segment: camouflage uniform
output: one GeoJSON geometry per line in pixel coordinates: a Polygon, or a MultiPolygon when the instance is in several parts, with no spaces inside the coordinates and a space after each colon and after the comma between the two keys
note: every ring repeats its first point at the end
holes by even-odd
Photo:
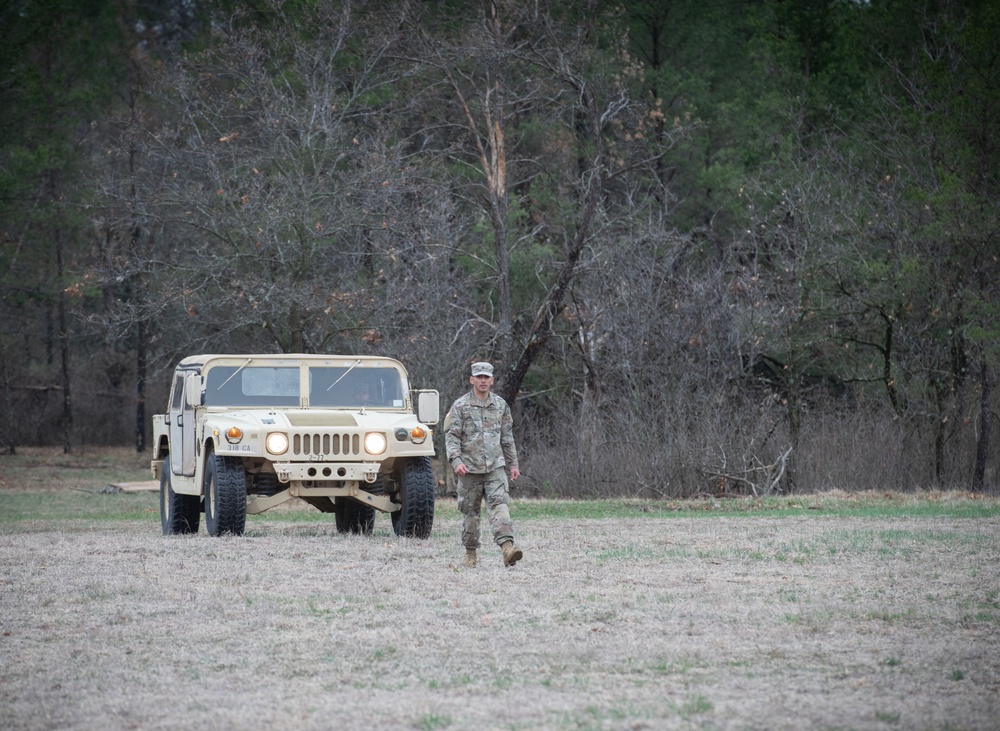
{"type": "Polygon", "coordinates": [[[469,392],[455,401],[445,418],[445,437],[448,460],[453,468],[463,463],[469,471],[459,478],[457,490],[458,508],[463,515],[462,542],[467,549],[478,549],[480,542],[480,514],[484,496],[491,529],[497,546],[513,539],[513,527],[508,506],[508,486],[506,470],[517,468],[518,464],[512,426],[511,412],[505,400],[491,392],[485,401],[477,398],[473,392],[469,392]]]}

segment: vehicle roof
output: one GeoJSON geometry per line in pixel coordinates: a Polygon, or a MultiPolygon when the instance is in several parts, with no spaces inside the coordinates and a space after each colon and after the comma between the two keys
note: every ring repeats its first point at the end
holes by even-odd
{"type": "Polygon", "coordinates": [[[249,359],[256,361],[310,361],[320,363],[325,362],[340,365],[349,364],[360,361],[359,365],[389,365],[403,369],[402,363],[396,359],[379,356],[320,354],[283,353],[271,354],[237,353],[235,354],[203,354],[187,356],[178,363],[177,368],[194,368],[206,365],[212,361],[223,360],[245,361],[249,359]]]}

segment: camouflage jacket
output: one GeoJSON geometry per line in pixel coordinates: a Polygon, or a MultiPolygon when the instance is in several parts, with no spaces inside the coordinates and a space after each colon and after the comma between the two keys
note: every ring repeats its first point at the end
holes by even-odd
{"type": "Polygon", "coordinates": [[[512,417],[507,403],[498,395],[491,393],[486,401],[478,400],[471,391],[456,400],[446,415],[444,423],[447,457],[453,468],[463,462],[470,473],[483,474],[502,467],[517,468],[518,464],[512,426],[512,417]]]}

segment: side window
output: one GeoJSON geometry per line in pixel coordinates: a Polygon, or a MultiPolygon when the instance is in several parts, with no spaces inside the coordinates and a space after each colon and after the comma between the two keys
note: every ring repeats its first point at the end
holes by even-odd
{"type": "Polygon", "coordinates": [[[184,374],[178,374],[175,379],[172,395],[171,410],[176,412],[181,410],[184,402],[183,392],[184,386],[184,374]]]}

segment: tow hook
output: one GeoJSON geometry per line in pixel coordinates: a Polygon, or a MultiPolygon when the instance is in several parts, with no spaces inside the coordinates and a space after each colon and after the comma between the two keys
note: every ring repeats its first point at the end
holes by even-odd
{"type": "Polygon", "coordinates": [[[377,479],[379,468],[379,464],[369,465],[366,464],[364,467],[364,478],[367,483],[374,483],[377,479]]]}

